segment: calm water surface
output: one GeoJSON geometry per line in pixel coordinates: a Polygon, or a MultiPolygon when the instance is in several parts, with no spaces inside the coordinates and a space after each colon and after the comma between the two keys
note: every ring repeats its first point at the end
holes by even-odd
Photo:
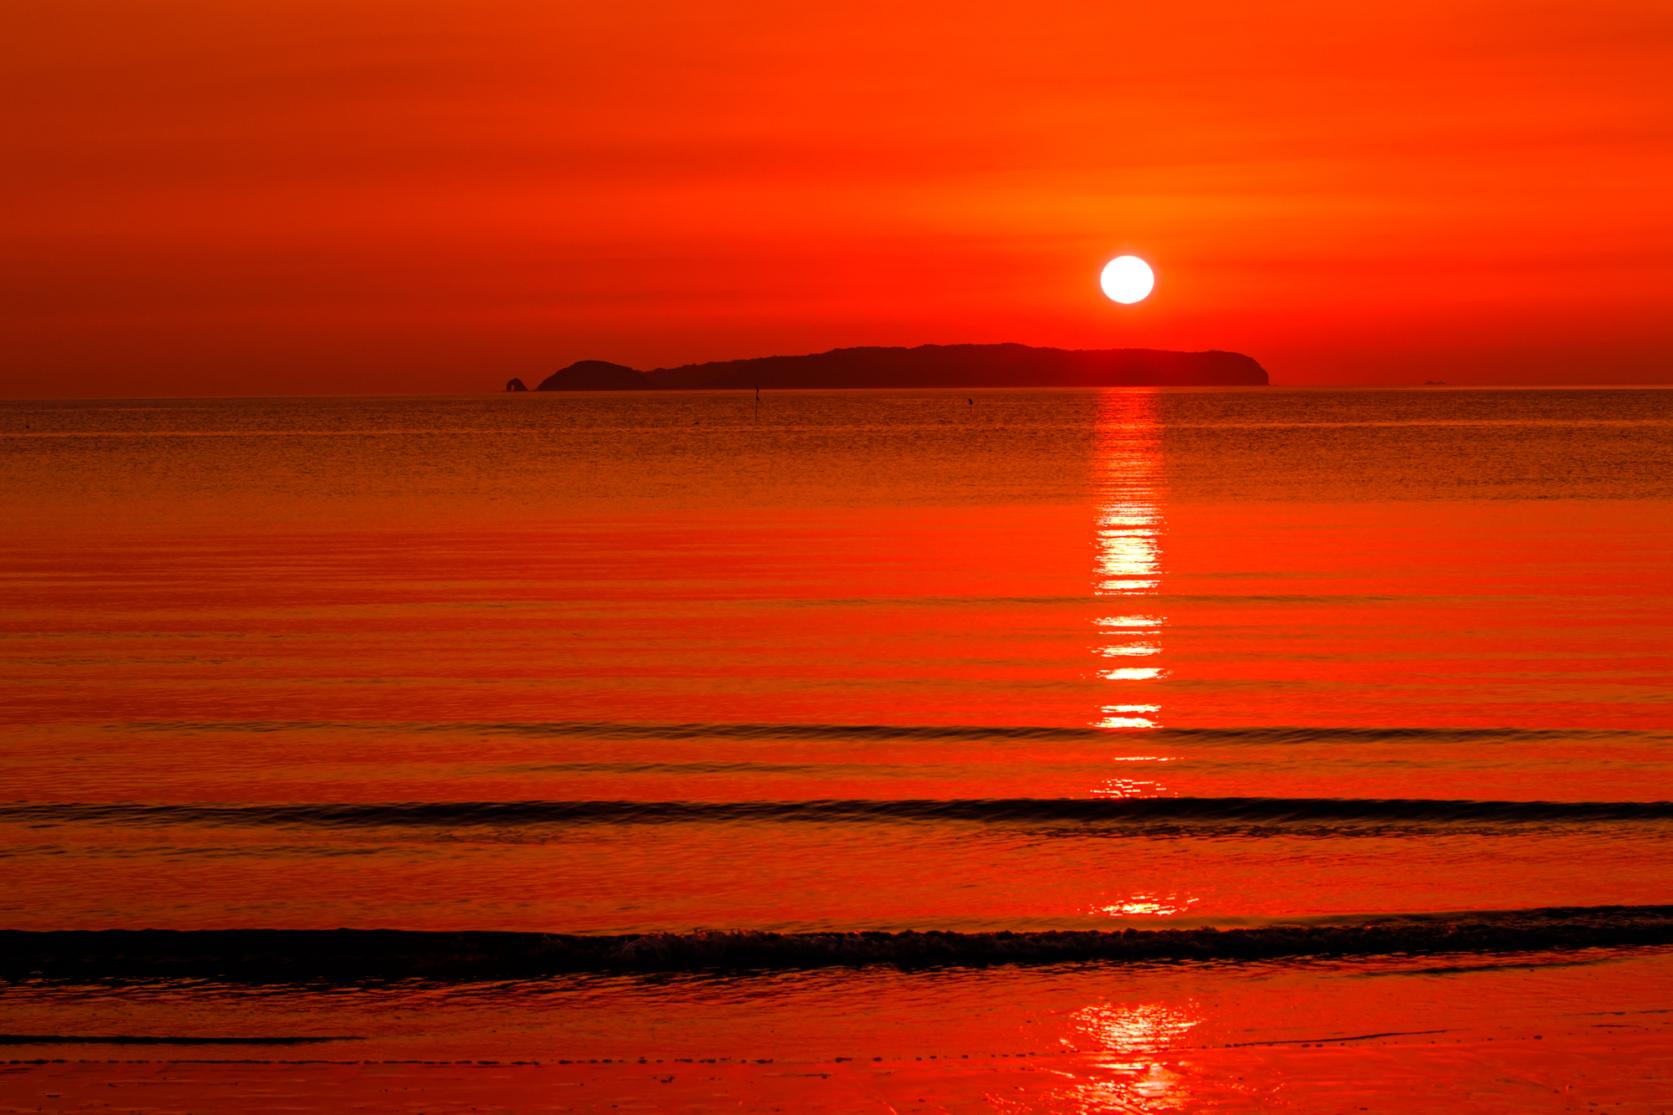
{"type": "MultiPolygon", "coordinates": [[[[514,930],[590,934],[662,931],[1037,930],[1305,924],[1378,916],[1607,905],[1640,909],[1673,901],[1666,861],[1673,816],[1673,390],[1001,392],[673,393],[447,399],[0,403],[0,873],[0,928],[52,931],[96,928],[514,930]]],[[[1233,993],[1109,992],[1093,994],[1181,1039],[1219,1000],[1271,1017],[1233,993]]],[[[992,975],[1042,1016],[1086,1029],[1074,975],[992,975]]],[[[96,1024],[80,991],[13,990],[13,1008],[96,1024]]],[[[1621,988],[1673,990],[1667,962],[1636,952],[1621,988]]],[[[1000,994],[970,975],[901,995],[1000,994]]],[[[1501,977],[1494,994],[1552,1002],[1527,975],[1501,977]]],[[[1092,1098],[1037,1092],[1044,1107],[1097,1107],[1092,1098]]],[[[1142,1110],[1167,1091],[1108,1093],[1142,1110]]],[[[875,976],[823,984],[838,998],[875,976]]]]}

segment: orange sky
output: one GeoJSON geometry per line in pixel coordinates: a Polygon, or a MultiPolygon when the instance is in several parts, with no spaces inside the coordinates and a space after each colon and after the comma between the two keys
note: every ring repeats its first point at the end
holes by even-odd
{"type": "Polygon", "coordinates": [[[591,356],[645,366],[852,344],[1012,340],[1035,344],[1239,349],[1263,361],[1278,382],[1647,382],[1673,376],[1673,6],[1646,3],[1289,5],[1277,16],[1240,1],[1136,6],[1111,3],[719,4],[527,0],[14,0],[0,48],[0,127],[9,165],[0,180],[0,395],[476,391],[591,356]],[[1160,281],[1149,303],[1118,308],[1097,292],[1099,265],[1124,250],[1149,258],[1160,281]]]}

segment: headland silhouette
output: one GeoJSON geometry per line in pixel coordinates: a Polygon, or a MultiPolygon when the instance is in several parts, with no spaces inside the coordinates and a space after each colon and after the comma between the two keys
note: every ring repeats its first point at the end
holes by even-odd
{"type": "Polygon", "coordinates": [[[536,387],[536,391],[682,389],[1085,387],[1124,386],[1266,386],[1268,373],[1251,356],[1225,351],[1185,352],[1150,349],[1069,350],[1012,344],[959,344],[906,347],[854,347],[807,355],[782,355],[694,364],[644,371],[601,360],[580,360],[550,375],[536,387]]]}

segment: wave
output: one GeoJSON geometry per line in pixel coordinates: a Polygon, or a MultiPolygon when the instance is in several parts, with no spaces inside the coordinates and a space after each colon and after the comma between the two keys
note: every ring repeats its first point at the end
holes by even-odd
{"type": "Polygon", "coordinates": [[[25,1045],[114,1045],[223,1046],[272,1045],[291,1046],[357,1040],[349,1036],[282,1035],[254,1036],[138,1035],[116,1034],[95,1035],[0,1033],[0,1046],[25,1045]]]}
{"type": "MultiPolygon", "coordinates": [[[[713,739],[778,741],[787,740],[913,740],[1102,742],[1135,734],[1133,729],[1012,725],[927,725],[699,722],[642,723],[602,721],[384,722],[280,721],[144,721],[108,725],[113,730],[190,733],[207,732],[266,734],[286,732],[367,731],[427,733],[466,733],[620,741],[713,739]]],[[[1313,743],[1488,742],[1539,742],[1637,739],[1662,742],[1673,737],[1669,732],[1624,729],[1473,727],[1262,726],[1235,728],[1143,728],[1142,737],[1155,742],[1289,745],[1313,743]]]]}
{"type": "Polygon", "coordinates": [[[1389,955],[1470,954],[1673,945],[1673,906],[1610,906],[1388,916],[1345,923],[1277,925],[1254,928],[1009,932],[902,931],[785,933],[717,930],[596,936],[515,932],[432,932],[393,930],[182,930],[0,931],[0,979],[196,978],[262,982],[395,979],[472,980],[534,978],[577,973],[764,971],[883,965],[911,968],[1111,962],[1249,961],[1389,955]]]}
{"type": "Polygon", "coordinates": [[[1277,827],[1365,824],[1379,826],[1570,824],[1673,821],[1673,801],[1484,801],[1474,800],[1240,797],[1135,797],[1131,798],[951,799],[752,801],[547,800],[367,803],[193,804],[98,803],[17,803],[0,805],[0,820],[148,824],[210,823],[252,825],[433,826],[610,823],[619,824],[815,822],[931,822],[1024,823],[1122,826],[1157,833],[1222,826],[1277,827]]]}

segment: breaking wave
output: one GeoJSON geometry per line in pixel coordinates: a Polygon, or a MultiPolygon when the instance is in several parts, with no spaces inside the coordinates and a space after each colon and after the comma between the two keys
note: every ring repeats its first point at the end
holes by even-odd
{"type": "Polygon", "coordinates": [[[1620,823],[1673,821],[1673,801],[1484,801],[1472,800],[1244,797],[1135,797],[1131,798],[1075,798],[735,801],[554,800],[447,802],[224,804],[69,803],[0,805],[0,820],[149,824],[201,823],[348,826],[441,826],[604,823],[623,824],[821,822],[947,822],[1106,825],[1162,832],[1229,826],[1287,828],[1343,825],[1410,826],[1620,823]]]}
{"type": "Polygon", "coordinates": [[[600,936],[509,932],[428,932],[393,930],[175,930],[0,931],[0,979],[196,978],[264,982],[391,979],[475,980],[533,978],[578,973],[765,971],[889,965],[909,968],[1078,963],[1225,962],[1388,955],[1472,954],[1673,944],[1673,906],[1609,906],[1389,916],[1345,922],[1266,926],[1257,928],[1010,932],[919,931],[786,933],[718,930],[600,936]]]}
{"type": "MultiPolygon", "coordinates": [[[[625,741],[707,739],[748,740],[914,740],[1099,742],[1132,732],[1125,729],[1012,725],[928,725],[686,722],[650,723],[599,721],[388,722],[264,721],[145,721],[109,725],[112,730],[171,732],[276,733],[285,732],[362,731],[429,733],[467,733],[625,741]]],[[[1405,742],[1546,742],[1601,739],[1667,740],[1669,733],[1616,729],[1539,729],[1500,727],[1322,726],[1266,726],[1234,728],[1144,728],[1143,737],[1157,742],[1284,745],[1338,742],[1355,744],[1405,742]]]]}

